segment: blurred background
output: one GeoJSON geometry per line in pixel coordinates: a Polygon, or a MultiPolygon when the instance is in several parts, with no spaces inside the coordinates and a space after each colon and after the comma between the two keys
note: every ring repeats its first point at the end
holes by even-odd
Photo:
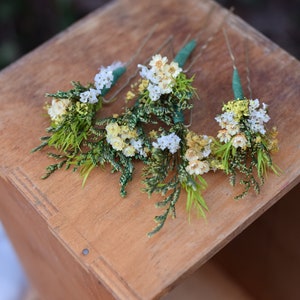
{"type": "MultiPolygon", "coordinates": [[[[36,47],[80,18],[104,4],[113,0],[0,0],[0,69],[1,69],[36,47]]],[[[300,0],[217,0],[220,4],[228,8],[235,7],[235,13],[298,59],[300,58],[300,0]]]]}
{"type": "MultiPolygon", "coordinates": [[[[0,0],[0,70],[30,51],[90,12],[113,0],[0,0]]],[[[300,0],[217,0],[220,4],[228,8],[235,7],[235,13],[262,33],[291,54],[300,60],[300,0]]],[[[0,221],[0,300],[8,300],[35,299],[35,294],[30,294],[25,297],[27,284],[25,276],[3,229],[0,221]]]]}

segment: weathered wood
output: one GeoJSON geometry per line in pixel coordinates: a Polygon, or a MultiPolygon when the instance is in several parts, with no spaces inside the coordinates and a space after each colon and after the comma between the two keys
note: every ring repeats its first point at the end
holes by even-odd
{"type": "Polygon", "coordinates": [[[228,275],[226,269],[225,271],[216,264],[211,259],[203,266],[193,274],[185,280],[178,286],[168,294],[161,299],[164,300],[180,300],[184,299],[191,300],[197,300],[201,299],[216,300],[220,299],[225,300],[253,300],[249,293],[244,290],[241,285],[239,285],[228,275]]]}
{"type": "Polygon", "coordinates": [[[214,257],[214,261],[223,267],[235,282],[243,287],[253,295],[254,299],[261,300],[297,299],[300,294],[299,277],[300,279],[300,245],[299,241],[300,231],[300,221],[298,212],[300,208],[299,200],[300,184],[286,195],[251,226],[235,239],[214,257]]]}
{"type": "MultiPolygon", "coordinates": [[[[185,210],[185,194],[180,198],[176,220],[169,220],[163,230],[151,239],[145,235],[154,225],[152,218],[160,212],[153,206],[160,196],[155,196],[150,199],[141,190],[140,177],[142,164],[137,168],[135,179],[129,185],[127,198],[123,199],[119,197],[118,174],[111,175],[108,169],[93,171],[83,190],[79,174],[61,170],[45,181],[40,179],[45,167],[53,162],[45,156],[46,152],[30,154],[30,150],[39,143],[38,139],[48,125],[48,119],[43,115],[44,93],[68,89],[70,80],[78,80],[84,83],[91,81],[99,66],[109,64],[116,60],[128,61],[152,27],[156,25],[155,33],[127,73],[134,74],[137,63],[143,63],[170,35],[174,34],[174,47],[177,51],[189,33],[194,37],[201,29],[201,23],[212,7],[216,6],[206,28],[200,36],[194,55],[220,25],[228,11],[211,1],[146,0],[137,2],[126,0],[115,2],[95,12],[1,72],[0,76],[1,96],[0,118],[1,148],[0,162],[2,179],[0,188],[5,194],[0,201],[0,215],[33,281],[45,299],[53,299],[53,290],[57,299],[92,299],[113,296],[118,299],[146,299],[159,298],[183,278],[197,269],[268,209],[299,182],[299,127],[299,89],[300,67],[298,61],[232,14],[228,16],[224,25],[230,38],[244,87],[246,87],[246,59],[244,47],[247,38],[253,95],[268,104],[271,117],[270,125],[279,126],[280,152],[273,158],[284,172],[280,177],[270,174],[259,196],[251,193],[243,200],[237,202],[232,199],[240,190],[231,188],[226,177],[220,173],[206,175],[209,186],[204,195],[210,209],[206,220],[198,219],[193,215],[189,224],[185,210]],[[82,249],[89,249],[89,255],[82,256],[82,249]],[[46,271],[49,267],[53,268],[51,272],[46,271]]],[[[199,133],[214,135],[218,129],[214,117],[221,109],[222,103],[233,98],[231,87],[232,65],[222,33],[220,31],[189,72],[196,75],[195,85],[202,100],[195,102],[192,129],[199,133]]],[[[121,100],[102,109],[101,116],[120,112],[125,103],[121,100]]],[[[164,53],[173,54],[167,48],[164,53]]]]}

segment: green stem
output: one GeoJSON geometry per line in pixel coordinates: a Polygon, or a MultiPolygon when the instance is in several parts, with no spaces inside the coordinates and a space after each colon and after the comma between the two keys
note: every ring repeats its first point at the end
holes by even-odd
{"type": "Polygon", "coordinates": [[[239,74],[237,69],[235,68],[233,69],[232,82],[232,87],[234,95],[234,99],[237,100],[243,99],[245,98],[244,95],[241,83],[239,74]]]}
{"type": "Polygon", "coordinates": [[[184,65],[186,61],[191,54],[194,49],[196,46],[196,40],[193,39],[184,46],[177,54],[174,59],[174,62],[177,62],[180,68],[181,66],[181,69],[184,65]]]}

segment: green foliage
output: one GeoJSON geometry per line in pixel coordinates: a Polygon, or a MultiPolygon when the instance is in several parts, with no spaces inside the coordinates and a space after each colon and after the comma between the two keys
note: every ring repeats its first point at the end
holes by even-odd
{"type": "Polygon", "coordinates": [[[176,162],[178,158],[176,155],[173,155],[166,150],[154,149],[151,157],[143,174],[145,178],[144,182],[146,186],[145,190],[150,196],[153,193],[160,193],[163,195],[167,195],[164,200],[157,203],[156,206],[160,208],[165,206],[166,208],[162,215],[155,216],[155,221],[157,222],[157,226],[150,232],[148,234],[149,237],[153,236],[156,233],[162,228],[169,214],[171,214],[175,219],[176,215],[175,205],[178,200],[181,190],[181,185],[178,176],[178,166],[176,162]]]}
{"type": "Polygon", "coordinates": [[[195,208],[199,215],[205,218],[205,211],[208,211],[208,207],[203,197],[201,192],[205,190],[207,188],[207,184],[203,177],[199,175],[197,176],[192,176],[188,174],[186,174],[186,179],[182,182],[182,186],[183,186],[187,193],[187,196],[186,209],[190,216],[191,208],[195,208]]]}
{"type": "Polygon", "coordinates": [[[254,190],[258,195],[261,186],[265,181],[265,176],[270,168],[275,174],[279,175],[280,172],[278,168],[273,164],[270,152],[267,148],[267,144],[266,140],[263,136],[259,136],[260,142],[257,142],[257,134],[253,134],[248,130],[247,134],[249,141],[250,147],[242,148],[235,148],[230,141],[224,144],[218,143],[217,149],[215,154],[220,160],[225,173],[230,176],[230,183],[234,186],[236,182],[236,178],[238,173],[242,175],[240,182],[245,188],[243,192],[235,197],[236,200],[245,197],[252,186],[254,190]]]}
{"type": "Polygon", "coordinates": [[[78,82],[72,82],[74,88],[68,91],[59,91],[53,94],[46,94],[47,97],[51,97],[55,99],[63,99],[70,100],[70,104],[67,108],[65,114],[57,121],[52,121],[51,126],[46,130],[50,135],[41,138],[42,143],[31,151],[35,152],[40,150],[47,146],[53,147],[60,151],[65,152],[76,149],[80,149],[82,142],[88,138],[89,130],[92,125],[96,113],[101,107],[102,104],[100,100],[97,104],[82,103],[79,101],[80,97],[80,93],[87,91],[89,87],[84,87],[78,82]]]}
{"type": "MultiPolygon", "coordinates": [[[[145,190],[150,196],[154,193],[160,193],[164,198],[163,200],[156,203],[156,207],[161,208],[165,208],[164,212],[153,219],[157,222],[157,226],[148,234],[149,238],[162,229],[169,215],[171,215],[174,219],[176,216],[176,204],[181,194],[182,188],[187,192],[187,199],[186,208],[189,213],[194,206],[200,216],[205,217],[205,210],[208,210],[207,205],[202,195],[202,191],[206,189],[207,185],[204,179],[199,175],[190,175],[186,170],[187,162],[184,157],[186,149],[186,138],[188,131],[182,123],[177,123],[170,128],[168,132],[175,132],[177,136],[181,138],[181,148],[174,154],[170,153],[168,149],[164,150],[152,148],[151,153],[152,154],[148,161],[143,173],[144,178],[145,190]]],[[[167,133],[163,128],[162,130],[165,134],[167,133]]]]}

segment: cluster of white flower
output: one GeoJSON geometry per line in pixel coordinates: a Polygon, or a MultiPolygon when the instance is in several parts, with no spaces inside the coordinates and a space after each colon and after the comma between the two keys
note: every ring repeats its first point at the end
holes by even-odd
{"type": "Polygon", "coordinates": [[[215,119],[219,124],[222,129],[223,130],[219,130],[217,137],[218,137],[220,141],[225,143],[229,142],[232,138],[235,135],[240,133],[240,127],[238,121],[236,121],[234,112],[230,111],[231,112],[225,112],[222,114],[216,117],[215,119]]]}
{"type": "Polygon", "coordinates": [[[186,171],[191,175],[201,175],[208,172],[210,169],[210,165],[207,159],[211,152],[211,147],[212,139],[205,135],[201,136],[192,133],[187,136],[187,140],[189,147],[186,152],[184,157],[188,161],[188,165],[186,167],[186,171]]]}
{"type": "Polygon", "coordinates": [[[260,108],[260,103],[258,99],[254,99],[256,100],[250,100],[249,107],[249,117],[248,122],[250,127],[253,132],[257,132],[263,134],[267,133],[266,132],[265,128],[264,123],[267,123],[270,119],[269,115],[267,113],[267,105],[264,103],[262,103],[262,108],[260,108]]]}
{"type": "Polygon", "coordinates": [[[233,109],[228,111],[226,111],[222,114],[216,117],[215,119],[219,124],[222,129],[219,131],[217,136],[220,141],[226,143],[230,141],[235,148],[245,148],[247,145],[247,139],[244,133],[240,129],[239,121],[244,115],[246,124],[253,133],[265,134],[266,132],[264,124],[268,122],[270,118],[266,110],[267,106],[264,102],[261,109],[259,99],[253,100],[242,100],[232,101],[227,104],[227,109],[233,109]]]}
{"type": "Polygon", "coordinates": [[[157,142],[153,142],[152,145],[154,148],[158,148],[162,150],[168,149],[172,154],[176,153],[177,151],[180,147],[180,145],[179,145],[181,140],[179,136],[177,136],[174,132],[170,134],[162,136],[157,139],[157,142]]]}
{"type": "Polygon", "coordinates": [[[127,157],[133,157],[137,153],[143,156],[147,156],[144,150],[142,141],[136,137],[138,137],[136,130],[130,130],[128,126],[124,125],[119,125],[116,123],[109,123],[105,128],[107,133],[106,138],[107,142],[111,145],[114,150],[121,151],[127,157]]]}
{"type": "Polygon", "coordinates": [[[71,101],[68,99],[57,99],[53,98],[52,101],[51,106],[48,107],[48,113],[52,121],[57,122],[59,122],[61,118],[66,112],[68,106],[70,105],[71,101]]]}
{"type": "Polygon", "coordinates": [[[172,92],[172,89],[175,83],[175,80],[182,70],[179,66],[177,62],[172,62],[169,64],[167,63],[168,61],[167,57],[163,57],[159,54],[153,56],[149,64],[152,67],[149,69],[145,66],[140,64],[137,66],[141,69],[140,73],[141,77],[149,81],[147,89],[149,92],[149,96],[152,101],[157,101],[162,94],[168,94],[172,92]]]}
{"type": "Polygon", "coordinates": [[[101,67],[99,73],[96,74],[94,78],[94,82],[95,88],[91,88],[87,91],[81,93],[80,96],[80,101],[83,103],[89,103],[94,104],[98,102],[98,96],[101,95],[103,89],[109,89],[112,85],[112,83],[114,79],[113,75],[113,71],[120,67],[124,65],[120,62],[114,62],[113,64],[107,67],[101,67]]]}

